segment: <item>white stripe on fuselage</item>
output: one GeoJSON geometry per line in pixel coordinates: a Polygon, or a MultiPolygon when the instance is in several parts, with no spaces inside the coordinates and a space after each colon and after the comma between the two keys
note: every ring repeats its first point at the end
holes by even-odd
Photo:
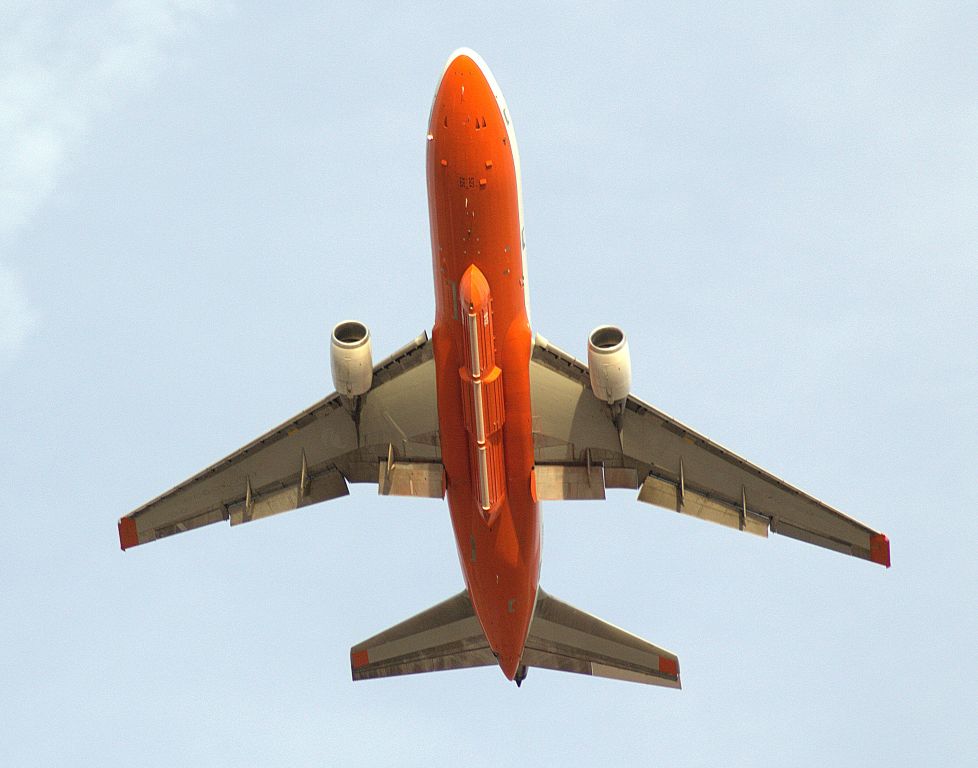
{"type": "Polygon", "coordinates": [[[485,424],[483,407],[480,353],[478,331],[478,314],[467,314],[467,331],[469,339],[471,362],[470,374],[472,382],[473,413],[476,431],[477,467],[479,483],[480,504],[484,511],[489,511],[492,501],[489,495],[489,489],[485,424]]]}

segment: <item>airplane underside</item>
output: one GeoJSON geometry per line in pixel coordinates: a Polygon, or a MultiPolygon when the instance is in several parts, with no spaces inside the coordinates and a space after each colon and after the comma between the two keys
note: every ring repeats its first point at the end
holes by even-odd
{"type": "Polygon", "coordinates": [[[374,366],[368,328],[358,321],[343,321],[332,330],[330,360],[336,392],[119,520],[119,541],[123,550],[219,521],[237,525],[347,495],[350,482],[375,484],[380,495],[447,498],[465,591],[351,648],[353,680],[491,665],[519,684],[533,666],[677,688],[681,687],[677,656],[550,596],[539,588],[541,553],[540,501],[604,500],[606,489],[630,489],[643,502],[762,537],[774,533],[890,567],[888,537],[810,496],[635,397],[631,392],[630,352],[623,330],[601,325],[588,336],[586,365],[534,333],[530,328],[519,155],[506,101],[484,62],[474,52],[462,48],[449,57],[429,117],[426,160],[435,302],[434,328],[374,366]]]}

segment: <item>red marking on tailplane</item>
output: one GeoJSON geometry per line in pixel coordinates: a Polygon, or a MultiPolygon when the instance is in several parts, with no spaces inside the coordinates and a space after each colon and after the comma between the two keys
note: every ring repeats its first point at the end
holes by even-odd
{"type": "Polygon", "coordinates": [[[870,546],[870,558],[872,562],[883,565],[888,568],[891,567],[890,549],[890,545],[888,537],[882,533],[871,535],[870,546]]]}

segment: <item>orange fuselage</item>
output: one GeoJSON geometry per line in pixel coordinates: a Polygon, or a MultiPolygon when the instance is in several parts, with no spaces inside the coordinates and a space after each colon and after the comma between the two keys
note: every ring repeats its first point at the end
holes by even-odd
{"type": "Polygon", "coordinates": [[[441,444],[448,500],[461,565],[474,609],[505,675],[512,680],[517,673],[535,604],[540,568],[540,521],[537,503],[531,495],[531,473],[534,465],[529,375],[532,338],[526,303],[518,159],[509,117],[491,75],[471,55],[459,54],[447,66],[433,102],[428,130],[427,175],[436,311],[433,334],[441,444]]]}

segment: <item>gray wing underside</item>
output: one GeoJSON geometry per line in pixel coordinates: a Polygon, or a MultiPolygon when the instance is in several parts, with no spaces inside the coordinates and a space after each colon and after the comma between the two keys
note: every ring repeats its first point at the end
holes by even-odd
{"type": "Polygon", "coordinates": [[[351,666],[353,680],[359,680],[492,665],[496,663],[482,628],[475,614],[466,590],[358,644],[351,649],[351,666]]]}
{"type": "Polygon", "coordinates": [[[681,688],[679,663],[676,655],[605,621],[549,595],[541,589],[538,593],[537,603],[522,659],[526,666],[562,671],[674,688],[681,688]]]}
{"type": "Polygon", "coordinates": [[[638,500],[766,537],[769,531],[889,566],[889,544],[885,536],[776,477],[631,395],[626,401],[620,437],[608,406],[592,395],[587,366],[537,336],[531,364],[531,397],[539,498],[604,498],[605,487],[639,489],[638,500]]]}
{"type": "Polygon", "coordinates": [[[374,482],[384,494],[439,496],[443,495],[433,354],[427,334],[423,334],[375,367],[372,388],[362,397],[358,410],[351,401],[334,393],[206,469],[122,518],[118,526],[123,549],[220,521],[237,524],[349,494],[347,482],[374,482]]]}

